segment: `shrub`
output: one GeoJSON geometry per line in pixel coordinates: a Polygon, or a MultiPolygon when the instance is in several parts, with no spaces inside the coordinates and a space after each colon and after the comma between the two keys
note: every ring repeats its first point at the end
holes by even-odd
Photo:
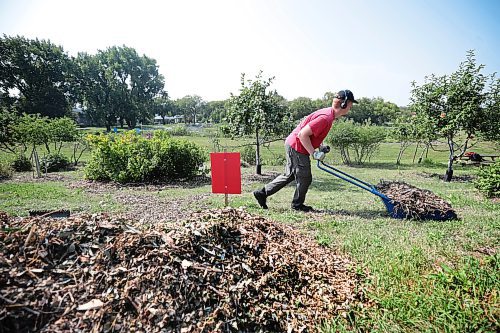
{"type": "Polygon", "coordinates": [[[386,132],[384,128],[379,126],[375,126],[368,123],[362,125],[354,123],[351,119],[351,121],[341,121],[334,124],[327,139],[327,141],[331,146],[339,149],[342,159],[345,164],[351,164],[352,160],[351,159],[353,154],[354,160],[357,164],[361,164],[372,157],[379,147],[381,142],[386,138],[386,132]]]}
{"type": "Polygon", "coordinates": [[[89,179],[105,181],[131,182],[159,181],[190,178],[196,175],[206,159],[206,153],[196,144],[188,141],[171,138],[164,132],[156,131],[150,140],[131,132],[116,136],[112,135],[87,136],[91,149],[91,155],[85,169],[85,176],[89,179]]]}
{"type": "Polygon", "coordinates": [[[4,162],[0,162],[0,180],[3,180],[11,178],[14,170],[12,168],[9,164],[4,162]]]}
{"type": "Polygon", "coordinates": [[[20,172],[27,171],[31,171],[33,167],[33,166],[30,160],[25,155],[21,154],[13,161],[12,160],[11,166],[15,171],[20,172]]]}
{"type": "Polygon", "coordinates": [[[53,153],[45,156],[41,159],[40,163],[41,171],[45,172],[55,172],[59,171],[66,170],[70,164],[70,162],[68,158],[63,155],[59,153],[53,153]]]}
{"type": "Polygon", "coordinates": [[[286,163],[286,158],[284,155],[274,154],[273,153],[273,157],[269,159],[266,159],[264,164],[270,166],[284,166],[286,163]]]}
{"type": "Polygon", "coordinates": [[[186,125],[176,125],[172,127],[169,132],[172,136],[189,136],[191,133],[188,129],[186,125]]]}
{"type": "Polygon", "coordinates": [[[477,180],[475,181],[475,185],[477,189],[488,197],[500,197],[500,160],[489,166],[483,166],[479,172],[477,180]]]}
{"type": "Polygon", "coordinates": [[[250,165],[256,165],[256,153],[255,146],[251,145],[247,145],[240,151],[241,157],[242,160],[250,165]]]}

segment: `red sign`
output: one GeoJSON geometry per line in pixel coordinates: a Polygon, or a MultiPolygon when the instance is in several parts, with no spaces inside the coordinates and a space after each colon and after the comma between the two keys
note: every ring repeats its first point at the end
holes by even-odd
{"type": "Polygon", "coordinates": [[[211,165],[212,187],[212,193],[237,194],[241,194],[241,184],[240,153],[210,153],[211,165]]]}

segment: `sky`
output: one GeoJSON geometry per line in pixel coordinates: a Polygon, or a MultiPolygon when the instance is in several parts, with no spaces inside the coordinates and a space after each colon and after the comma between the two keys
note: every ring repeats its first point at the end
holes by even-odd
{"type": "Polygon", "coordinates": [[[500,0],[252,0],[139,0],[0,0],[0,34],[48,40],[63,47],[65,51],[74,56],[79,52],[94,54],[109,47],[126,45],[157,61],[160,73],[165,76],[165,89],[173,100],[188,95],[199,95],[206,101],[223,100],[239,92],[241,72],[253,79],[261,69],[265,77],[275,77],[272,88],[289,100],[299,97],[321,98],[325,92],[351,89],[356,97],[379,97],[402,106],[408,105],[412,81],[422,84],[426,75],[434,74],[441,75],[453,73],[466,58],[467,50],[475,49],[477,62],[485,65],[484,73],[500,72],[500,0]]]}

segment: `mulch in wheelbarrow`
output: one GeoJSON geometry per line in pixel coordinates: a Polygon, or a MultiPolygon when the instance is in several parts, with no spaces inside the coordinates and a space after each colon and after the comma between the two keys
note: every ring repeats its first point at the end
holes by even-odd
{"type": "Polygon", "coordinates": [[[407,218],[416,219],[449,220],[458,218],[450,203],[428,190],[420,189],[404,182],[394,181],[382,181],[376,185],[376,189],[391,199],[395,204],[394,208],[395,212],[407,218]]]}
{"type": "Polygon", "coordinates": [[[85,331],[110,332],[203,332],[216,331],[227,332],[312,331],[323,321],[339,315],[346,315],[352,305],[362,296],[358,291],[358,279],[351,261],[327,248],[319,246],[315,241],[291,227],[273,222],[238,209],[206,210],[177,225],[162,224],[147,228],[139,228],[128,221],[117,220],[103,214],[58,219],[38,218],[13,219],[2,215],[0,222],[0,326],[3,332],[38,331],[43,332],[81,332],[85,331]]]}

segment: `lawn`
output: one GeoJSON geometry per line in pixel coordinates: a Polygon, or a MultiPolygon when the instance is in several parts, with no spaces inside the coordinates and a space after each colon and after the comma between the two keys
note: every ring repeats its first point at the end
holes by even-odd
{"type": "MultiPolygon", "coordinates": [[[[334,151],[328,156],[326,161],[359,178],[375,184],[382,180],[399,180],[433,192],[450,202],[458,214],[460,220],[447,222],[398,220],[387,217],[384,206],[379,198],[328,174],[313,166],[313,182],[305,202],[316,209],[316,213],[303,213],[290,210],[290,202],[294,190],[293,186],[287,187],[268,199],[269,210],[260,209],[250,192],[261,187],[277,173],[282,172],[282,166],[263,165],[264,177],[253,176],[254,168],[242,168],[242,194],[229,196],[230,205],[234,207],[244,206],[252,213],[295,226],[310,234],[322,245],[333,247],[356,261],[356,270],[363,278],[364,302],[353,308],[346,318],[340,317],[326,323],[318,323],[324,332],[351,331],[382,332],[496,332],[500,327],[499,287],[500,283],[500,206],[497,201],[485,198],[476,190],[472,182],[477,171],[476,167],[455,166],[456,180],[448,183],[439,179],[445,172],[446,152],[430,151],[426,162],[418,166],[412,163],[413,151],[409,148],[399,167],[395,164],[398,148],[397,143],[383,143],[378,153],[364,166],[341,166],[338,154],[334,151]]],[[[185,213],[211,207],[223,207],[224,196],[210,194],[210,183],[205,181],[159,187],[145,185],[128,187],[82,183],[82,173],[79,169],[50,177],[45,181],[31,179],[31,173],[16,174],[14,179],[0,183],[0,209],[14,215],[26,216],[29,209],[49,209],[68,208],[75,212],[109,212],[115,214],[125,214],[132,209],[141,211],[133,218],[142,219],[144,223],[152,223],[160,218],[166,220],[183,217],[185,213]],[[170,210],[171,215],[166,217],[147,212],[170,210]]],[[[263,161],[271,161],[282,154],[282,142],[275,142],[263,151],[263,161]]],[[[215,148],[210,138],[199,136],[184,137],[194,141],[210,150],[215,148]]],[[[230,146],[238,146],[251,140],[232,141],[224,138],[221,143],[230,146]]],[[[493,152],[494,148],[486,144],[473,149],[485,153],[493,152]]],[[[65,147],[63,151],[68,155],[72,147],[65,147]]],[[[85,153],[81,160],[86,161],[89,155],[85,153]]],[[[228,151],[241,149],[228,147],[228,151]]]]}

